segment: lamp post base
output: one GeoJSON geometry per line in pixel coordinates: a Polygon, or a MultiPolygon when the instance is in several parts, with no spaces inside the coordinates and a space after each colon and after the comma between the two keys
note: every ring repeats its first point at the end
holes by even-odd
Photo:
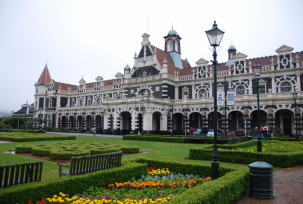
{"type": "Polygon", "coordinates": [[[257,145],[257,152],[262,152],[262,140],[261,142],[260,138],[258,138],[257,145]]]}
{"type": "Polygon", "coordinates": [[[219,163],[221,162],[217,161],[211,161],[212,172],[211,179],[214,180],[218,178],[219,178],[219,163]]]}

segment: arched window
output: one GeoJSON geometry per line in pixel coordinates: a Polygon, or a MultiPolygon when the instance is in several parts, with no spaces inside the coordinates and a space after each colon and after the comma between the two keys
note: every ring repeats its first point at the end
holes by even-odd
{"type": "Polygon", "coordinates": [[[173,51],[173,40],[168,40],[167,43],[167,50],[168,52],[173,51]]]}
{"type": "Polygon", "coordinates": [[[205,97],[206,95],[206,90],[205,89],[201,89],[199,92],[199,98],[205,97]]]}
{"type": "Polygon", "coordinates": [[[291,83],[289,82],[282,82],[280,86],[281,93],[282,92],[291,92],[291,83]]]}
{"type": "Polygon", "coordinates": [[[239,95],[244,95],[245,91],[245,87],[243,86],[238,86],[236,89],[236,94],[239,95]]]}
{"type": "Polygon", "coordinates": [[[175,41],[175,51],[178,52],[179,52],[179,50],[178,41],[175,41]]]}

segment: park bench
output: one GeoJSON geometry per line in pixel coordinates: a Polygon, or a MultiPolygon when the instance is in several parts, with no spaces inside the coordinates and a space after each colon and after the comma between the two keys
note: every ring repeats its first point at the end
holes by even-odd
{"type": "Polygon", "coordinates": [[[22,163],[4,165],[0,165],[0,188],[3,188],[19,184],[21,184],[30,182],[41,181],[42,171],[43,162],[41,159],[41,161],[22,163]]]}
{"type": "Polygon", "coordinates": [[[100,154],[81,156],[75,156],[77,157],[72,156],[70,161],[70,165],[66,165],[61,163],[58,163],[59,167],[59,176],[66,175],[79,175],[106,169],[110,169],[116,167],[120,167],[121,165],[122,155],[122,151],[119,152],[100,154]],[[62,167],[69,167],[69,170],[62,171],[62,167]]]}

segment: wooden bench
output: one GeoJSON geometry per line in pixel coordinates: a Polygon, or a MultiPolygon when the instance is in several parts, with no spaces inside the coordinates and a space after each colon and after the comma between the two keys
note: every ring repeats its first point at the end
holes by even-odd
{"type": "Polygon", "coordinates": [[[30,182],[41,181],[42,172],[43,160],[35,162],[20,163],[16,164],[0,165],[0,188],[3,188],[19,184],[27,183],[30,182]]]}
{"type": "Polygon", "coordinates": [[[84,174],[101,170],[114,168],[115,167],[120,167],[121,165],[122,155],[122,151],[118,152],[110,153],[91,155],[83,156],[78,156],[76,157],[72,156],[70,161],[70,165],[65,165],[61,163],[58,163],[59,167],[59,176],[66,175],[77,175],[84,174]],[[69,170],[63,171],[62,172],[62,167],[69,167],[69,170]]]}

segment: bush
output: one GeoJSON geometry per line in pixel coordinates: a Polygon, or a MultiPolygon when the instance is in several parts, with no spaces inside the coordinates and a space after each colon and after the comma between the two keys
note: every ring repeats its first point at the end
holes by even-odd
{"type": "MultiPolygon", "coordinates": [[[[220,161],[225,162],[244,164],[248,164],[252,163],[256,161],[263,161],[271,164],[277,167],[289,167],[303,164],[303,152],[291,153],[265,153],[249,152],[237,151],[235,150],[231,151],[231,149],[246,148],[256,144],[256,140],[251,141],[239,144],[224,146],[219,145],[219,159],[220,161]]],[[[190,149],[190,154],[189,158],[195,160],[211,160],[212,156],[212,147],[208,146],[202,149],[190,149]]]]}
{"type": "Polygon", "coordinates": [[[162,136],[156,135],[124,135],[123,138],[123,140],[132,140],[149,141],[167,142],[178,143],[186,143],[187,141],[187,137],[183,136],[170,136],[160,135],[162,136]]]}
{"type": "Polygon", "coordinates": [[[283,135],[283,134],[280,128],[276,127],[274,130],[274,135],[273,133],[274,137],[282,137],[283,135]]]}
{"type": "Polygon", "coordinates": [[[139,151],[139,147],[137,146],[122,146],[121,149],[123,153],[138,153],[139,151]]]}
{"type": "Polygon", "coordinates": [[[16,146],[15,149],[15,153],[31,153],[31,151],[32,147],[27,145],[19,145],[21,146],[16,146]]]}

